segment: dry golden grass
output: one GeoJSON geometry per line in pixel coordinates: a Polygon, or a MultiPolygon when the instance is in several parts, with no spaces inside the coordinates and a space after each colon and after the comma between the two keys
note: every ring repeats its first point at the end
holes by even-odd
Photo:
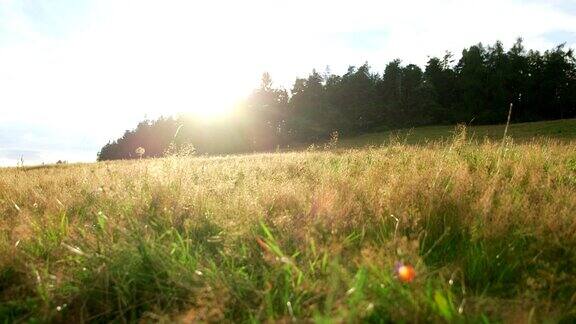
{"type": "Polygon", "coordinates": [[[157,321],[243,321],[262,320],[403,321],[410,322],[503,320],[507,321],[574,320],[576,311],[576,147],[573,142],[536,141],[524,144],[472,143],[458,137],[451,141],[420,146],[395,144],[359,150],[333,150],[217,157],[185,157],[58,166],[43,168],[0,169],[0,316],[7,320],[71,321],[148,320],[157,321]],[[418,276],[412,284],[403,284],[394,278],[393,267],[397,260],[415,265],[418,276]]]}

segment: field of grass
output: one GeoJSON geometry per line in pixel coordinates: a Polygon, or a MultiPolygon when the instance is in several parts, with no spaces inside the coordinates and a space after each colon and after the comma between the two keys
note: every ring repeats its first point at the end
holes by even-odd
{"type": "MultiPolygon", "coordinates": [[[[392,138],[408,144],[424,144],[431,141],[443,140],[450,139],[454,134],[455,126],[429,126],[420,128],[370,133],[340,141],[340,146],[347,147],[357,147],[373,145],[379,145],[388,141],[392,138]]],[[[565,120],[512,124],[509,127],[508,134],[514,141],[521,142],[531,141],[536,137],[542,137],[551,138],[563,141],[576,140],[576,119],[565,119],[565,120]]],[[[486,139],[491,140],[497,140],[501,139],[504,132],[505,125],[486,125],[468,127],[469,139],[480,143],[486,139]]]]}
{"type": "MultiPolygon", "coordinates": [[[[0,170],[0,321],[82,322],[86,321],[267,322],[500,322],[574,322],[576,318],[576,144],[570,140],[500,141],[475,143],[461,131],[444,141],[415,146],[392,141],[385,146],[350,149],[324,150],[220,157],[172,157],[163,159],[68,165],[46,168],[0,170]],[[415,266],[415,280],[407,284],[398,280],[393,268],[398,261],[415,266]]],[[[512,136],[521,129],[512,128],[512,136]]]]}

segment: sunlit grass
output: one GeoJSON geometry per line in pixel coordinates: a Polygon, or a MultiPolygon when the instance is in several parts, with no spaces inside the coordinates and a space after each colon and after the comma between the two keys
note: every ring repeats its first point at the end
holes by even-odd
{"type": "Polygon", "coordinates": [[[6,321],[221,321],[313,321],[428,322],[457,321],[481,322],[500,321],[514,322],[574,320],[576,313],[576,152],[574,142],[542,140],[520,144],[494,142],[472,143],[460,133],[450,140],[416,147],[394,142],[382,147],[216,157],[183,157],[26,169],[0,169],[0,318],[6,321]],[[400,280],[395,267],[400,262],[414,267],[414,280],[400,280]]]}

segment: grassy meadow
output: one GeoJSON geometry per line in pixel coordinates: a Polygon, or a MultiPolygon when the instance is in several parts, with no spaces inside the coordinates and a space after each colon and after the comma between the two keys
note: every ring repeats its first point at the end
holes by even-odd
{"type": "MultiPolygon", "coordinates": [[[[509,323],[572,322],[576,319],[576,140],[545,137],[531,139],[538,131],[516,140],[517,133],[530,132],[514,124],[506,141],[502,142],[502,130],[491,139],[477,136],[481,128],[448,132],[444,139],[433,138],[423,145],[411,145],[400,135],[381,145],[384,134],[372,134],[331,144],[329,149],[216,157],[182,157],[31,168],[0,168],[0,322],[270,322],[434,322],[509,323]],[[403,284],[393,271],[396,261],[415,266],[415,281],[403,284]]],[[[574,134],[576,122],[572,119],[560,134],[574,134]]]]}
{"type": "MultiPolygon", "coordinates": [[[[347,147],[349,148],[373,145],[380,145],[392,139],[399,140],[407,144],[425,144],[432,141],[447,140],[453,137],[454,130],[454,126],[429,126],[412,129],[386,131],[369,133],[350,138],[344,139],[339,143],[339,147],[347,147]]],[[[527,142],[535,139],[542,138],[556,139],[560,141],[571,141],[576,139],[576,119],[565,119],[552,121],[510,124],[507,134],[517,142],[527,142]]],[[[505,129],[505,125],[484,125],[468,127],[468,137],[470,141],[481,142],[485,140],[501,140],[505,129]]]]}

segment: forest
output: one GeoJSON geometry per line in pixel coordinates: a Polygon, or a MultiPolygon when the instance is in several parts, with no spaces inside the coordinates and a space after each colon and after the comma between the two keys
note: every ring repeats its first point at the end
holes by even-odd
{"type": "Polygon", "coordinates": [[[572,118],[576,117],[576,59],[573,51],[562,44],[543,52],[525,49],[521,38],[507,51],[501,41],[489,46],[478,44],[463,50],[458,61],[448,52],[442,57],[431,57],[423,69],[415,64],[405,64],[399,59],[389,62],[383,72],[373,71],[367,62],[359,67],[350,66],[344,75],[331,74],[329,67],[322,73],[314,70],[305,78],[296,79],[290,91],[275,86],[269,73],[263,73],[261,84],[226,117],[208,122],[186,114],[142,121],[132,130],[127,130],[122,137],[105,145],[98,154],[98,161],[163,156],[169,152],[187,150],[202,154],[222,154],[273,150],[326,139],[336,132],[341,136],[351,136],[371,132],[431,125],[448,125],[462,123],[470,125],[498,124],[505,122],[510,104],[513,104],[512,123],[572,118]]]}

